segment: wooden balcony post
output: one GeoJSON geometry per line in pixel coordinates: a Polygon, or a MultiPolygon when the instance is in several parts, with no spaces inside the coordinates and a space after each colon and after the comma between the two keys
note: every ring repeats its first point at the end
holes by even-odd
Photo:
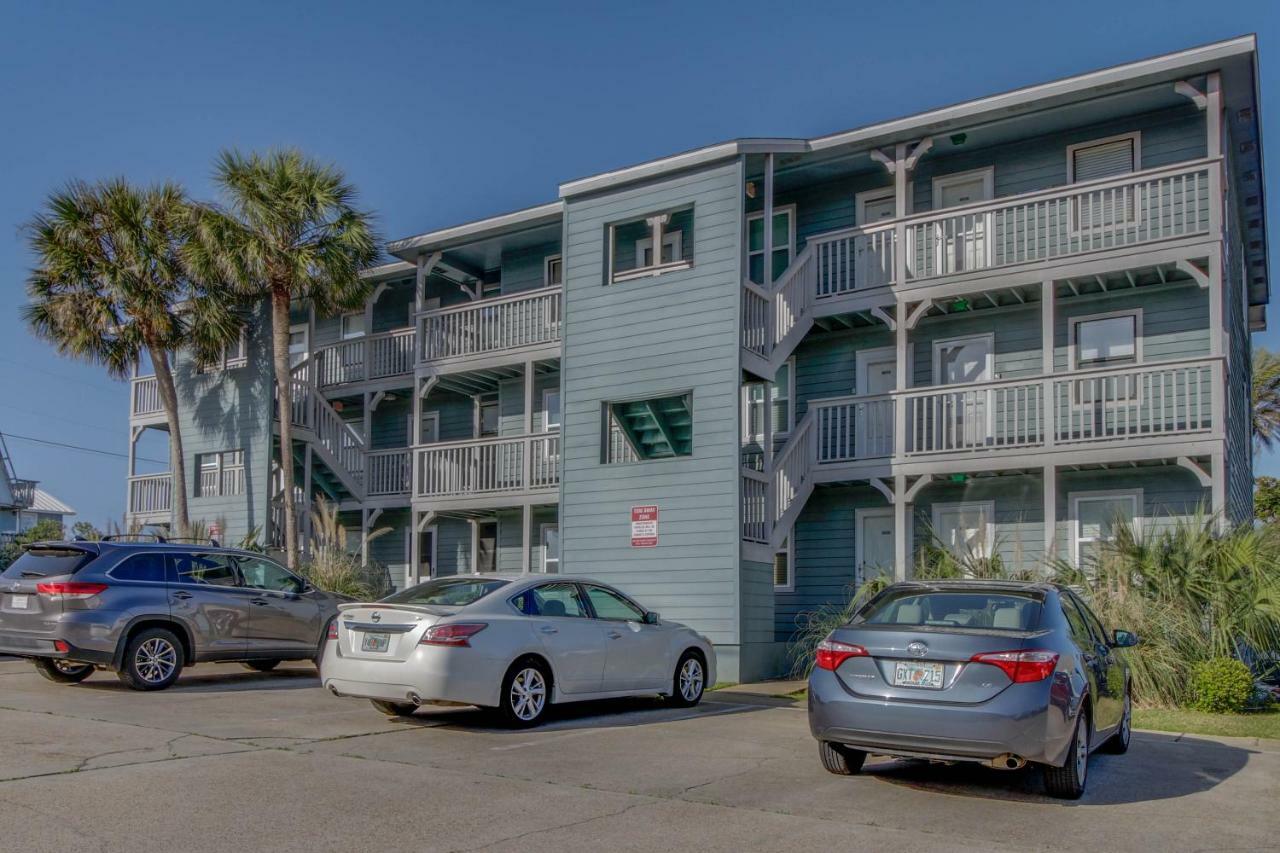
{"type": "Polygon", "coordinates": [[[907,381],[908,349],[908,313],[906,301],[899,301],[895,312],[895,345],[896,349],[895,368],[894,424],[894,459],[900,461],[905,457],[907,435],[911,427],[907,422],[905,390],[909,387],[907,381]]]}
{"type": "Polygon", "coordinates": [[[910,519],[905,498],[907,490],[905,475],[897,474],[894,479],[894,534],[895,542],[894,581],[906,580],[910,575],[909,566],[910,556],[908,524],[910,519]]]}
{"type": "Polygon", "coordinates": [[[1055,556],[1057,495],[1056,465],[1050,464],[1043,467],[1043,534],[1044,550],[1043,559],[1046,564],[1055,556]]]}
{"type": "Polygon", "coordinates": [[[1052,447],[1056,439],[1056,401],[1054,381],[1053,377],[1056,353],[1056,299],[1055,286],[1053,280],[1047,280],[1042,283],[1041,309],[1042,331],[1042,372],[1044,376],[1042,387],[1042,441],[1046,448],[1052,447]]]}
{"type": "Polygon", "coordinates": [[[531,569],[531,555],[532,541],[531,537],[532,517],[532,506],[526,502],[522,508],[522,557],[521,559],[522,571],[528,573],[531,569]]]}

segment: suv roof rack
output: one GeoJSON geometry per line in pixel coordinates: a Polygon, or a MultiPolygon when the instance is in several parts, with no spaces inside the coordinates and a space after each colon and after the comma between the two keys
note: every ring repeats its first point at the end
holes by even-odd
{"type": "Polygon", "coordinates": [[[217,539],[210,537],[203,538],[197,537],[169,537],[160,541],[171,543],[206,544],[212,547],[222,547],[217,539]]]}
{"type": "Polygon", "coordinates": [[[107,535],[104,536],[98,541],[109,542],[138,539],[144,537],[149,537],[159,543],[166,543],[168,540],[162,534],[138,532],[140,533],[123,533],[107,535]]]}

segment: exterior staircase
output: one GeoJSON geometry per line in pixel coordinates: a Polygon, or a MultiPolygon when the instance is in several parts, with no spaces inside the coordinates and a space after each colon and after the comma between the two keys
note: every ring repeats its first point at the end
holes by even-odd
{"type": "Polygon", "coordinates": [[[356,427],[344,420],[319,390],[314,381],[311,359],[305,359],[292,369],[292,421],[296,438],[309,443],[315,456],[332,475],[331,487],[343,490],[356,499],[363,499],[365,492],[365,474],[367,450],[366,439],[356,427]]]}

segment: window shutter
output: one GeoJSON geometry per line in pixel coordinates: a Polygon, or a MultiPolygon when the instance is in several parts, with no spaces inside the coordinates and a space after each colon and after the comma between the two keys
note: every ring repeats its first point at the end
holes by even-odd
{"type": "Polygon", "coordinates": [[[791,577],[790,554],[789,548],[784,544],[783,548],[775,553],[773,569],[773,582],[775,587],[787,587],[791,585],[791,577]]]}
{"type": "Polygon", "coordinates": [[[1135,171],[1134,152],[1134,140],[1129,138],[1073,150],[1073,182],[1080,182],[1101,179],[1135,171]]]}

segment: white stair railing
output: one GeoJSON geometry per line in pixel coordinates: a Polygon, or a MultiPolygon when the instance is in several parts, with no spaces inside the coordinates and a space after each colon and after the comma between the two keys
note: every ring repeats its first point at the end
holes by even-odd
{"type": "Polygon", "coordinates": [[[313,367],[310,359],[305,359],[291,370],[291,411],[293,425],[312,432],[318,445],[325,451],[338,469],[335,473],[344,478],[358,493],[362,493],[366,450],[364,437],[334,409],[312,383],[313,367]]]}

